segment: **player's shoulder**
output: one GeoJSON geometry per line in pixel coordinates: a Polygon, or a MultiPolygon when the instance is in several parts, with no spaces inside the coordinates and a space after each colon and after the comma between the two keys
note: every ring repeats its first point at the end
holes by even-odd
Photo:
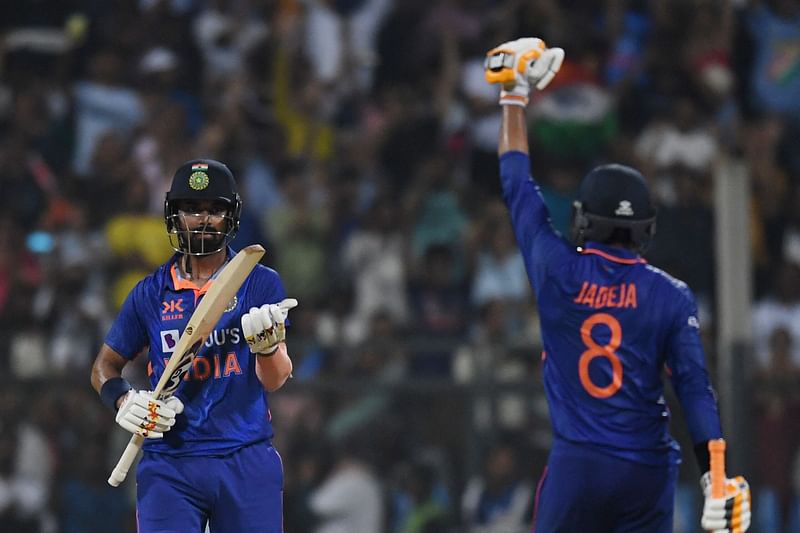
{"type": "Polygon", "coordinates": [[[643,266],[645,270],[651,274],[658,284],[662,286],[665,291],[669,292],[671,296],[680,298],[688,303],[693,303],[695,299],[693,293],[687,283],[669,274],[663,270],[648,263],[643,266]]]}
{"type": "Polygon", "coordinates": [[[171,268],[173,261],[171,260],[161,265],[152,272],[143,277],[136,285],[136,289],[140,290],[159,290],[165,283],[165,282],[171,278],[171,268]]]}
{"type": "Polygon", "coordinates": [[[276,280],[280,279],[278,272],[272,268],[262,264],[257,264],[252,273],[252,277],[263,280],[276,280]]]}

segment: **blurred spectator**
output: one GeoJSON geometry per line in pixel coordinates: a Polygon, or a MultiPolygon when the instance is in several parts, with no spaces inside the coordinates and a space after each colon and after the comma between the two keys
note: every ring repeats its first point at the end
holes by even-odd
{"type": "MultiPolygon", "coordinates": [[[[432,157],[423,163],[416,181],[416,187],[407,193],[409,215],[415,222],[412,232],[412,253],[415,260],[420,259],[431,246],[440,245],[448,247],[453,251],[454,259],[459,263],[463,262],[462,242],[467,229],[467,217],[461,205],[453,183],[453,169],[442,155],[432,157]]],[[[452,275],[460,278],[464,273],[454,269],[452,275]]]]}
{"type": "Polygon", "coordinates": [[[703,115],[692,97],[683,97],[676,100],[668,115],[647,125],[636,142],[636,153],[643,163],[643,171],[654,183],[654,191],[661,204],[672,205],[678,203],[676,188],[676,174],[688,174],[700,178],[709,174],[718,151],[717,142],[713,132],[703,120],[703,115]]]}
{"type": "Polygon", "coordinates": [[[129,133],[145,119],[145,112],[142,101],[135,90],[123,83],[124,59],[111,49],[97,51],[91,58],[89,66],[89,78],[76,81],[73,90],[75,110],[75,148],[72,168],[80,175],[86,175],[92,170],[90,162],[98,140],[102,134],[111,131],[129,133]]]}
{"type": "Polygon", "coordinates": [[[437,496],[435,491],[437,482],[435,468],[419,460],[399,467],[396,474],[399,492],[396,497],[395,510],[399,511],[401,507],[404,511],[395,518],[395,526],[389,529],[395,533],[436,533],[446,531],[449,521],[446,507],[437,496]]]}
{"type": "Polygon", "coordinates": [[[92,438],[83,438],[75,457],[66,466],[68,476],[61,489],[60,499],[62,504],[62,532],[67,533],[104,533],[111,530],[123,532],[129,529],[126,524],[130,519],[127,503],[117,496],[118,489],[109,486],[106,480],[108,476],[107,465],[97,458],[103,456],[107,446],[107,440],[93,435],[92,438]]]}
{"type": "Polygon", "coordinates": [[[408,314],[406,295],[406,241],[397,224],[399,213],[397,207],[388,196],[377,200],[370,210],[365,216],[361,227],[353,231],[341,250],[341,258],[355,290],[353,313],[361,320],[369,320],[376,312],[383,311],[388,312],[393,319],[402,325],[406,321],[408,314]]]}
{"type": "Polygon", "coordinates": [[[787,531],[792,507],[797,505],[796,496],[792,491],[791,473],[785,466],[791,464],[800,447],[800,368],[792,362],[793,339],[789,330],[777,326],[769,335],[769,365],[756,374],[753,386],[756,405],[756,451],[759,487],[755,492],[754,511],[754,522],[759,531],[787,531]]]}
{"type": "Polygon", "coordinates": [[[372,80],[372,72],[378,61],[374,54],[377,31],[393,0],[309,0],[307,7],[306,52],[310,61],[314,78],[330,88],[330,96],[334,98],[348,92],[356,90],[360,92],[370,87],[372,80]]]}
{"type": "MultiPolygon", "coordinates": [[[[339,366],[343,375],[380,384],[388,385],[400,383],[408,374],[408,361],[407,348],[399,343],[400,336],[396,325],[387,313],[378,313],[371,319],[371,326],[367,338],[359,344],[349,349],[339,366]]],[[[328,436],[335,441],[341,441],[356,431],[375,426],[379,420],[388,418],[392,407],[399,401],[394,403],[392,389],[376,388],[351,397],[344,397],[335,413],[331,415],[327,429],[328,436]]]]}
{"type": "Polygon", "coordinates": [[[714,250],[713,243],[714,219],[709,197],[711,180],[709,175],[696,172],[686,167],[676,166],[672,171],[668,180],[676,196],[674,203],[659,207],[658,229],[652,244],[646,251],[647,260],[670,274],[683,280],[692,288],[702,312],[709,308],[714,289],[714,250]]]}
{"type": "MultiPolygon", "coordinates": [[[[481,388],[481,393],[472,395],[475,402],[472,409],[475,417],[474,423],[476,430],[488,432],[495,427],[505,430],[516,429],[523,429],[529,421],[528,403],[530,395],[511,392],[492,391],[492,387],[497,387],[503,384],[519,384],[532,382],[530,364],[513,349],[511,341],[515,337],[509,333],[509,322],[508,315],[512,313],[511,308],[501,300],[492,300],[482,306],[478,315],[478,319],[470,334],[469,342],[459,347],[454,358],[453,371],[454,380],[459,383],[473,384],[481,388]]],[[[524,346],[525,359],[534,351],[533,346],[524,346]]],[[[531,318],[531,322],[539,322],[531,318]]]]}
{"type": "Polygon", "coordinates": [[[195,16],[192,26],[195,43],[201,52],[203,57],[205,78],[204,83],[214,86],[241,73],[244,66],[246,57],[250,50],[261,42],[271,30],[264,18],[259,17],[258,11],[251,12],[246,8],[255,6],[255,2],[235,2],[228,0],[212,0],[195,16]]]}
{"type": "Polygon", "coordinates": [[[749,77],[752,85],[750,95],[757,109],[762,111],[782,113],[793,120],[800,120],[800,103],[796,97],[800,89],[800,74],[798,74],[798,59],[796,51],[800,43],[800,6],[795,0],[768,0],[763,2],[754,2],[747,12],[747,28],[755,48],[753,52],[754,60],[749,77]]]}
{"type": "Polygon", "coordinates": [[[426,250],[417,279],[412,281],[409,291],[409,298],[411,314],[414,318],[414,337],[418,344],[411,362],[411,373],[416,376],[445,377],[450,375],[451,351],[442,345],[455,346],[466,330],[469,316],[468,311],[467,287],[458,281],[453,251],[447,245],[432,245],[426,250]]]}
{"type": "Polygon", "coordinates": [[[64,205],[58,212],[52,210],[44,224],[54,242],[52,252],[46,256],[48,264],[47,276],[36,295],[36,316],[43,322],[51,322],[51,334],[49,352],[51,364],[49,370],[59,373],[86,368],[91,362],[91,354],[102,334],[96,326],[107,316],[106,281],[104,273],[95,267],[104,262],[106,249],[103,237],[98,231],[92,231],[88,226],[87,207],[77,202],[64,205]]]}
{"type": "Polygon", "coordinates": [[[519,305],[525,302],[531,295],[522,255],[517,247],[512,230],[506,216],[500,216],[496,206],[500,204],[492,204],[485,209],[485,214],[476,229],[476,241],[474,247],[474,272],[471,290],[471,302],[477,308],[491,300],[497,299],[506,301],[510,304],[519,305]]]}
{"type": "Polygon", "coordinates": [[[756,302],[753,309],[753,334],[755,350],[755,362],[757,367],[762,370],[769,367],[771,354],[770,337],[776,328],[784,328],[792,336],[789,344],[792,364],[796,367],[800,367],[800,265],[784,263],[777,266],[772,287],[768,295],[756,302]]]}
{"type": "MultiPolygon", "coordinates": [[[[787,220],[787,213],[793,213],[786,207],[792,200],[791,182],[790,177],[779,161],[778,146],[785,127],[777,117],[764,116],[753,120],[742,132],[744,147],[750,167],[754,209],[754,242],[753,257],[757,271],[756,286],[759,295],[763,293],[769,277],[775,264],[780,262],[783,257],[793,260],[793,236],[791,219],[787,220]]],[[[800,249],[796,258],[800,259],[800,249]]]]}
{"type": "Polygon", "coordinates": [[[130,291],[138,281],[148,274],[156,267],[168,259],[172,252],[163,217],[149,214],[147,194],[148,190],[143,180],[133,179],[125,183],[124,190],[125,204],[121,210],[108,218],[104,232],[109,251],[110,277],[108,284],[111,299],[112,311],[119,309],[130,291]]]}
{"type": "Polygon", "coordinates": [[[383,530],[384,512],[383,491],[379,480],[368,463],[359,458],[353,447],[362,447],[363,444],[348,443],[337,448],[336,459],[330,472],[320,485],[313,490],[309,498],[309,507],[317,517],[319,525],[314,529],[314,533],[375,533],[383,530]]]}
{"type": "Polygon", "coordinates": [[[46,212],[49,200],[45,185],[32,173],[31,162],[28,158],[27,144],[21,135],[13,135],[0,140],[0,164],[4,169],[3,178],[0,182],[0,207],[5,215],[11,218],[17,223],[26,228],[34,228],[39,220],[46,212]]]}
{"type": "Polygon", "coordinates": [[[462,500],[462,512],[464,526],[469,533],[523,533],[531,530],[534,500],[534,487],[526,475],[519,457],[519,450],[509,443],[501,443],[492,447],[487,454],[482,475],[470,479],[466,486],[462,500]]]}
{"type": "Polygon", "coordinates": [[[48,507],[50,495],[50,479],[53,472],[53,463],[45,437],[32,421],[29,406],[24,406],[20,388],[6,387],[0,393],[0,521],[5,529],[22,533],[36,533],[52,527],[53,516],[49,516],[48,507]]]}
{"type": "Polygon", "coordinates": [[[283,205],[274,207],[264,214],[262,218],[266,234],[279,252],[274,263],[276,269],[282,273],[282,279],[288,293],[295,294],[300,301],[307,300],[322,292],[327,281],[326,270],[326,242],[330,223],[327,211],[323,206],[313,205],[310,183],[310,177],[305,166],[297,162],[293,165],[284,167],[278,179],[281,185],[280,194],[285,200],[283,205]]]}
{"type": "Polygon", "coordinates": [[[321,482],[326,470],[331,465],[326,465],[329,453],[324,444],[302,442],[292,447],[292,461],[285,464],[284,530],[288,532],[299,533],[312,533],[319,521],[310,507],[310,498],[316,486],[321,482]]]}

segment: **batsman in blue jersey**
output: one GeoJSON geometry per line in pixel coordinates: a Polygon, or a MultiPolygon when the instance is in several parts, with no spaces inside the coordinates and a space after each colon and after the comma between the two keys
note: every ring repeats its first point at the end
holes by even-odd
{"type": "Polygon", "coordinates": [[[228,244],[238,230],[241,206],[234,177],[225,164],[212,160],[189,160],[176,171],[165,201],[165,225],[176,254],[165,264],[137,284],[126,299],[94,362],[91,379],[103,402],[116,412],[116,420],[125,430],[147,437],[137,472],[137,516],[139,533],[174,532],[202,532],[208,524],[215,533],[281,532],[283,473],[280,456],[270,443],[273,435],[267,393],[279,389],[291,374],[292,366],[284,340],[286,328],[273,326],[286,321],[287,312],[297,302],[287,298],[277,272],[257,264],[194,359],[188,374],[174,396],[162,401],[154,400],[148,390],[134,390],[122,376],[122,368],[139,354],[147,351],[151,387],[155,386],[190,316],[233,253],[228,244]]]}
{"type": "Polygon", "coordinates": [[[644,179],[638,171],[623,165],[606,165],[593,169],[583,180],[573,214],[573,244],[561,238],[550,225],[548,210],[530,173],[525,111],[531,87],[543,89],[557,73],[565,53],[559,48],[547,48],[540,39],[526,38],[501,44],[486,55],[486,81],[501,85],[500,100],[503,116],[498,150],[503,194],[539,308],[544,349],[543,376],[554,434],[552,449],[537,494],[535,532],[620,532],[671,533],[673,524],[674,493],[680,459],[679,447],[668,431],[669,414],[663,395],[662,374],[667,373],[683,408],[704,477],[701,482],[706,497],[701,526],[710,531],[746,531],[750,522],[749,485],[742,477],[726,480],[724,498],[710,497],[708,440],[722,438],[715,397],[707,376],[694,295],[684,283],[648,264],[639,254],[654,235],[656,214],[644,179]]]}

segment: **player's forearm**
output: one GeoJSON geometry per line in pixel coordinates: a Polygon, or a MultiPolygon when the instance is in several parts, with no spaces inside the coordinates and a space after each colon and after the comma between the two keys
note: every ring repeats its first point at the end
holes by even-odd
{"type": "Polygon", "coordinates": [[[121,377],[123,368],[128,361],[107,345],[104,344],[94,362],[91,373],[91,383],[93,387],[98,393],[102,401],[110,408],[115,410],[119,408],[120,402],[127,391],[131,388],[129,383],[121,377]]]}
{"type": "Polygon", "coordinates": [[[257,376],[266,390],[272,392],[281,388],[291,374],[293,366],[286,347],[285,343],[280,343],[274,354],[268,357],[262,356],[256,356],[256,372],[257,376]]]}
{"type": "Polygon", "coordinates": [[[106,345],[103,345],[93,364],[90,379],[93,387],[99,394],[104,383],[110,379],[114,378],[121,377],[123,368],[128,361],[115,352],[106,345]]]}
{"type": "Polygon", "coordinates": [[[519,151],[527,154],[529,152],[525,111],[524,107],[512,105],[504,105],[502,108],[503,117],[498,148],[498,154],[501,155],[509,151],[519,151]]]}

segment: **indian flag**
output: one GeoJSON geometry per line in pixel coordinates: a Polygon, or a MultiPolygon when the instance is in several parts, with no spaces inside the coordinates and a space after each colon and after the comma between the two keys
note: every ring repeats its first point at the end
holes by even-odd
{"type": "Polygon", "coordinates": [[[201,164],[193,164],[191,168],[193,170],[191,171],[207,170],[208,168],[208,164],[204,164],[200,163],[201,164]]]}

